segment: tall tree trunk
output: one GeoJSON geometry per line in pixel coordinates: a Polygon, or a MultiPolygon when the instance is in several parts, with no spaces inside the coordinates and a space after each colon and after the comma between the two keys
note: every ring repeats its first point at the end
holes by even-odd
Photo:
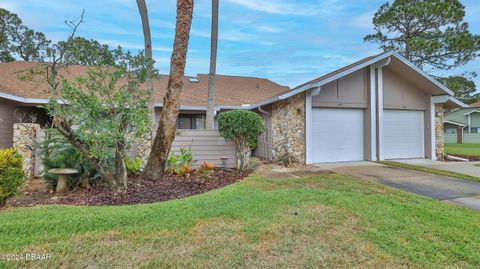
{"type": "MultiPolygon", "coordinates": [[[[142,22],[142,26],[144,38],[145,52],[144,50],[145,57],[147,60],[147,78],[146,83],[148,88],[148,92],[150,96],[149,111],[150,109],[151,127],[155,126],[155,114],[154,101],[153,70],[153,60],[151,40],[151,35],[148,17],[148,10],[146,5],[145,0],[137,0],[137,4],[141,18],[142,22]]],[[[152,130],[153,133],[153,127],[152,130]]]]}
{"type": "Polygon", "coordinates": [[[163,101],[163,106],[161,111],[159,124],[148,161],[141,176],[146,179],[160,179],[164,174],[166,162],[172,143],[175,137],[176,123],[179,112],[179,100],[183,84],[183,79],[191,25],[194,1],[192,0],[177,0],[177,16],[175,36],[170,66],[170,74],[168,82],[166,94],[163,101]]]}
{"type": "Polygon", "coordinates": [[[214,119],[215,95],[215,80],[216,68],[217,54],[218,32],[218,10],[219,0],[212,0],[212,13],[211,36],[211,44],[210,65],[208,87],[208,96],[206,116],[206,129],[214,129],[214,119]]]}
{"type": "Polygon", "coordinates": [[[128,186],[128,179],[126,167],[125,162],[125,152],[126,148],[125,145],[125,141],[121,141],[116,144],[115,159],[115,171],[113,177],[110,178],[109,182],[112,189],[114,193],[118,194],[119,193],[126,193],[128,186]]]}

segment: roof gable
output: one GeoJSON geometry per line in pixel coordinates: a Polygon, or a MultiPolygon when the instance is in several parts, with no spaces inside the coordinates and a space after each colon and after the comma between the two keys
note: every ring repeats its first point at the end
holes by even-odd
{"type": "Polygon", "coordinates": [[[453,92],[445,86],[424,72],[424,71],[417,67],[402,56],[395,52],[391,51],[380,54],[373,56],[367,57],[361,60],[329,73],[325,75],[315,79],[309,82],[305,83],[293,88],[291,92],[284,94],[284,96],[290,96],[298,93],[304,91],[314,88],[319,87],[332,81],[352,73],[358,70],[392,57],[396,59],[407,67],[420,75],[424,79],[430,83],[435,87],[441,90],[442,94],[453,96],[453,92]]]}

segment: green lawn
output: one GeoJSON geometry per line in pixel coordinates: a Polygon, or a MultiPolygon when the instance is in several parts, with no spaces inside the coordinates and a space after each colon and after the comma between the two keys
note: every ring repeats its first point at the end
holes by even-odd
{"type": "Polygon", "coordinates": [[[0,262],[0,267],[46,267],[80,268],[90,267],[199,268],[269,268],[331,267],[342,268],[360,267],[367,268],[418,267],[441,268],[480,268],[480,213],[389,188],[379,184],[338,175],[328,175],[301,179],[274,180],[253,176],[242,182],[204,194],[184,199],[147,205],[107,207],[50,206],[0,211],[0,254],[49,253],[54,257],[49,261],[29,262],[0,262]]]}
{"type": "Polygon", "coordinates": [[[467,156],[475,156],[480,157],[480,144],[445,144],[445,150],[447,154],[457,154],[467,156]]]}

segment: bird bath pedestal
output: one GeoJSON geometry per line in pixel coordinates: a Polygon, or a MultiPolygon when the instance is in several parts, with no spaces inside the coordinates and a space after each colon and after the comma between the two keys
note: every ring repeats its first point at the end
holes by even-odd
{"type": "Polygon", "coordinates": [[[78,171],[74,169],[66,168],[54,168],[47,171],[52,174],[58,175],[58,181],[56,187],[56,193],[58,194],[62,194],[66,192],[67,188],[67,179],[69,175],[73,175],[78,173],[78,171]]]}

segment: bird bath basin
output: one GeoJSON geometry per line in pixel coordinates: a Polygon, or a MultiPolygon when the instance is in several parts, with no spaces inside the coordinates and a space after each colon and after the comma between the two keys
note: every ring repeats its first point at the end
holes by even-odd
{"type": "Polygon", "coordinates": [[[77,174],[79,173],[77,170],[69,168],[54,168],[47,171],[52,174],[58,175],[58,181],[56,187],[56,193],[58,194],[62,194],[66,192],[67,188],[67,180],[68,176],[77,174]]]}

